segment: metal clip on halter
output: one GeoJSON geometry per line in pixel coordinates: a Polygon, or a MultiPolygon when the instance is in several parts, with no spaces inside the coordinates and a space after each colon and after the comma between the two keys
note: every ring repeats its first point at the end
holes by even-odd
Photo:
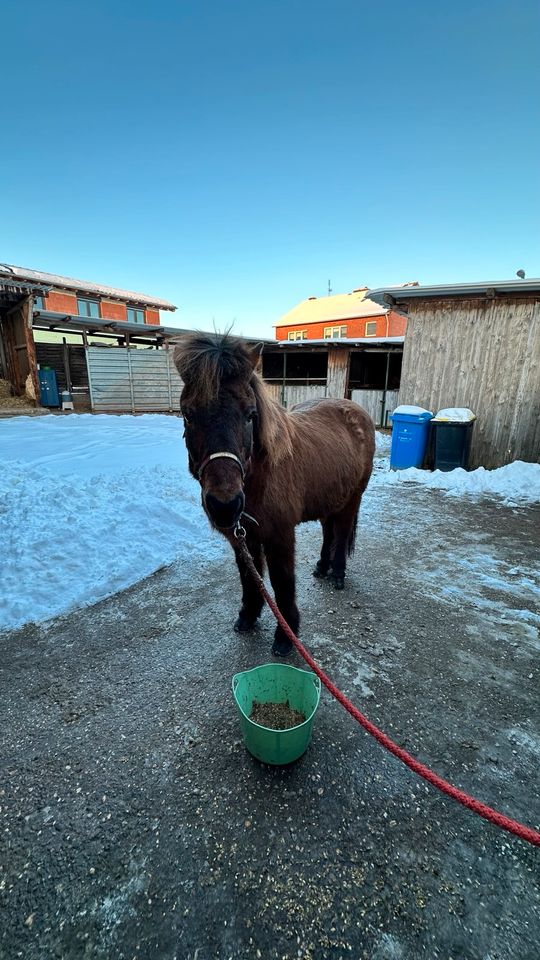
{"type": "Polygon", "coordinates": [[[246,536],[246,530],[238,520],[233,531],[235,538],[241,540],[245,540],[246,536]]]}

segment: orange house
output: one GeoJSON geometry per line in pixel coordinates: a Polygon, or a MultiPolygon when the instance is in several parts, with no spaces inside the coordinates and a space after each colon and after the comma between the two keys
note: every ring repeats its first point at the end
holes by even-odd
{"type": "Polygon", "coordinates": [[[176,310],[175,305],[162,299],[89,281],[80,280],[13,265],[0,264],[0,277],[5,281],[12,279],[14,283],[21,282],[43,289],[43,295],[35,295],[34,311],[49,311],[70,316],[159,326],[160,322],[160,310],[176,310]]]}
{"type": "Polygon", "coordinates": [[[281,341],[354,339],[400,337],[405,335],[407,323],[406,318],[389,308],[379,305],[366,297],[367,287],[354,289],[351,293],[322,297],[311,297],[303,301],[282,317],[275,326],[277,340],[281,341]]]}

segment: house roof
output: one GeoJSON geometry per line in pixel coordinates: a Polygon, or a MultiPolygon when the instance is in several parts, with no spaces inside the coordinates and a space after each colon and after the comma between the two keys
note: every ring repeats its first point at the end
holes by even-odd
{"type": "Polygon", "coordinates": [[[48,273],[14,265],[0,264],[0,280],[6,279],[25,282],[44,287],[91,294],[98,296],[140,304],[164,310],[176,311],[176,306],[172,303],[163,299],[136,292],[111,287],[89,281],[81,280],[48,273]]]}
{"type": "Polygon", "coordinates": [[[381,305],[391,306],[395,303],[404,305],[412,299],[437,299],[458,298],[465,299],[470,297],[508,295],[513,297],[517,294],[531,295],[540,294],[540,278],[531,279],[515,279],[504,281],[491,281],[456,284],[401,286],[379,288],[368,291],[370,298],[381,305]]]}
{"type": "Polygon", "coordinates": [[[349,319],[362,318],[385,315],[390,307],[383,306],[366,297],[369,288],[360,288],[349,293],[316,298],[312,297],[303,301],[281,317],[274,326],[278,327],[299,326],[305,324],[320,322],[326,322],[331,323],[349,319]]]}

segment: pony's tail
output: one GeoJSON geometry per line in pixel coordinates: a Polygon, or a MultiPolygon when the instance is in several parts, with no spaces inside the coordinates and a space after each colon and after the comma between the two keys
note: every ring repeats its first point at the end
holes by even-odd
{"type": "Polygon", "coordinates": [[[358,522],[358,516],[359,510],[357,510],[349,536],[347,545],[348,551],[348,556],[351,557],[354,552],[356,539],[356,535],[358,522]]]}

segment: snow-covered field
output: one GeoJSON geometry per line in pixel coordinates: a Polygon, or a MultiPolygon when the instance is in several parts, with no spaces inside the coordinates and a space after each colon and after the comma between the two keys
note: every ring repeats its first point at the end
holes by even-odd
{"type": "Polygon", "coordinates": [[[182,438],[182,423],[178,418],[158,415],[128,416],[86,415],[27,417],[0,420],[0,628],[15,627],[32,620],[37,621],[104,598],[144,578],[163,565],[179,557],[193,570],[207,556],[220,556],[227,546],[220,536],[211,532],[200,503],[200,488],[188,473],[186,449],[182,438]]]}
{"type": "MultiPolygon", "coordinates": [[[[16,627],[30,621],[38,621],[103,598],[137,582],[176,558],[185,561],[187,574],[209,558],[225,556],[228,547],[219,535],[212,533],[201,507],[199,488],[188,472],[180,419],[161,415],[129,416],[87,415],[24,417],[0,420],[0,629],[16,627]]],[[[540,502],[540,465],[515,463],[496,471],[433,473],[416,470],[392,472],[388,469],[389,438],[379,433],[377,466],[372,483],[394,487],[398,497],[400,484],[415,482],[461,496],[496,496],[508,504],[540,502]]]]}

